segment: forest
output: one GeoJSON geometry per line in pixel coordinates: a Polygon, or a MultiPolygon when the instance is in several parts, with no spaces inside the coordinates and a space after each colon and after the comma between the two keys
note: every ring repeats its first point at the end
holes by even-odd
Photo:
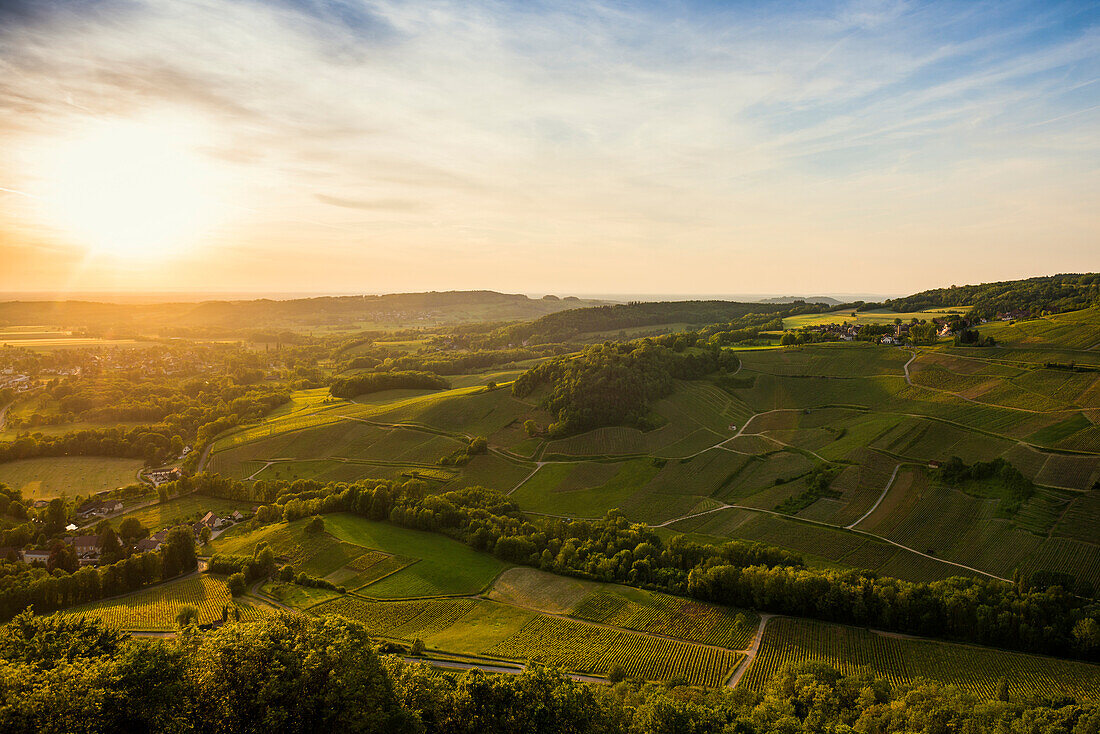
{"type": "Polygon", "coordinates": [[[611,686],[595,686],[575,681],[555,670],[535,666],[516,676],[471,672],[445,674],[376,646],[364,626],[340,617],[311,618],[286,613],[248,624],[230,622],[209,633],[187,626],[175,640],[134,639],[89,620],[58,617],[43,618],[24,613],[0,628],[0,729],[9,733],[155,731],[232,734],[280,732],[386,732],[393,734],[691,734],[799,732],[972,732],[985,731],[1084,734],[1100,728],[1100,706],[1070,699],[988,699],[925,682],[896,687],[869,674],[845,676],[821,664],[788,667],[759,692],[625,681],[611,686]]]}

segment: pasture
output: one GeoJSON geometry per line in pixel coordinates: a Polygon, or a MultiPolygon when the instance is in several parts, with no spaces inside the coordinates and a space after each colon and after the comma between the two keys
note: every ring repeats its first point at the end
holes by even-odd
{"type": "Polygon", "coordinates": [[[337,539],[366,548],[377,549],[389,554],[419,559],[414,563],[359,590],[366,596],[388,599],[480,593],[505,568],[505,564],[493,556],[475,551],[468,546],[438,534],[400,528],[386,523],[374,522],[349,514],[324,515],[326,531],[337,539]]]}
{"type": "Polygon", "coordinates": [[[61,496],[72,499],[79,495],[87,495],[128,485],[139,483],[138,474],[143,465],[141,460],[107,457],[65,456],[44,458],[24,459],[0,464],[0,482],[20,490],[25,499],[50,499],[61,496]]]}

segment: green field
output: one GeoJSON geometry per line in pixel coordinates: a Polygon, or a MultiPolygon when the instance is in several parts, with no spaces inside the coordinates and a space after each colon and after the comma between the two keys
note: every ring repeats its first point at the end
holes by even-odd
{"type": "Polygon", "coordinates": [[[154,586],[128,595],[70,608],[63,614],[101,619],[110,626],[123,630],[146,631],[170,631],[176,629],[175,617],[181,606],[187,604],[193,605],[199,609],[199,624],[206,624],[222,618],[223,607],[229,605],[231,614],[235,606],[240,608],[243,621],[273,612],[271,607],[246,600],[234,600],[230,595],[223,577],[196,574],[186,578],[154,586]]]}
{"type": "Polygon", "coordinates": [[[138,483],[138,473],[144,464],[140,460],[106,457],[71,456],[29,459],[0,463],[0,482],[22,491],[24,499],[50,499],[64,495],[70,499],[80,495],[87,495],[128,485],[138,483]]]}
{"type": "Polygon", "coordinates": [[[190,494],[182,497],[174,498],[162,503],[158,503],[126,512],[124,516],[136,518],[146,527],[153,531],[174,526],[190,519],[197,520],[211,510],[220,516],[230,515],[235,509],[248,513],[253,503],[235,501],[195,494],[190,494]]]}
{"type": "Polygon", "coordinates": [[[799,619],[775,618],[768,622],[758,653],[739,684],[755,691],[785,666],[793,663],[822,662],[848,674],[866,669],[888,679],[895,685],[909,684],[918,679],[925,679],[971,691],[988,698],[994,698],[1000,681],[1005,681],[1011,694],[1019,696],[1069,696],[1077,698],[1094,698],[1100,695],[1100,666],[978,647],[880,634],[868,630],[799,619]]]}
{"type": "Polygon", "coordinates": [[[864,324],[893,324],[895,320],[899,318],[904,322],[908,322],[914,318],[928,320],[935,318],[942,318],[948,314],[954,313],[962,315],[969,309],[965,307],[943,308],[924,311],[899,313],[884,309],[858,312],[853,310],[848,310],[815,314],[805,314],[785,318],[783,323],[784,329],[796,329],[809,326],[837,323],[864,324]]]}
{"type": "Polygon", "coordinates": [[[368,597],[388,599],[474,594],[484,589],[507,566],[493,556],[475,551],[468,546],[438,534],[402,528],[385,523],[375,522],[350,514],[324,515],[325,533],[310,535],[304,532],[306,520],[268,525],[251,531],[243,527],[231,529],[212,544],[216,552],[234,554],[250,554],[260,542],[267,542],[281,558],[312,575],[324,577],[368,597]]]}
{"type": "Polygon", "coordinates": [[[475,551],[466,545],[437,534],[400,528],[384,523],[373,522],[354,515],[338,514],[325,516],[326,530],[338,539],[364,547],[381,550],[387,553],[419,559],[417,562],[362,589],[365,595],[378,598],[399,598],[468,594],[480,592],[505,568],[505,564],[492,556],[475,551]]]}

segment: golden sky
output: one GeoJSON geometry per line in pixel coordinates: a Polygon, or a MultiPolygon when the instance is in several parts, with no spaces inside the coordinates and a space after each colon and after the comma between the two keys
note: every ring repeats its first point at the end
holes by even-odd
{"type": "Polygon", "coordinates": [[[1090,2],[994,3],[575,3],[145,0],[8,0],[0,12],[0,291],[148,290],[363,292],[479,288],[532,293],[907,293],[929,287],[1053,273],[1100,270],[1100,15],[1090,2]]]}

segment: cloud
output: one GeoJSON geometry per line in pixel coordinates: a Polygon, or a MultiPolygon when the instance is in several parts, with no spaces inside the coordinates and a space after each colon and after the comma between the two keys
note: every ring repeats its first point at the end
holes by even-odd
{"type": "MultiPolygon", "coordinates": [[[[89,117],[179,115],[209,129],[200,153],[219,163],[238,192],[229,203],[239,215],[216,241],[259,254],[295,235],[345,264],[370,270],[372,248],[387,248],[387,262],[402,263],[402,252],[490,251],[506,247],[516,262],[541,262],[547,247],[593,263],[579,278],[617,277],[623,245],[647,253],[649,272],[632,273],[640,289],[687,291],[703,276],[711,293],[733,271],[749,281],[784,278],[755,257],[758,249],[798,259],[809,289],[863,288],[854,272],[819,254],[832,248],[871,260],[884,246],[899,259],[921,240],[946,257],[949,241],[973,254],[952,258],[979,280],[988,262],[978,251],[996,241],[1020,262],[1042,263],[1028,240],[1066,218],[1079,224],[1056,247],[1065,261],[1085,256],[1100,227],[1072,194],[1094,186],[1100,67],[1097,15],[1084,3],[841,2],[806,4],[652,4],[317,0],[0,3],[0,144],[15,153],[0,165],[0,186],[23,190],[34,183],[33,163],[21,152],[44,140],[75,134],[89,117]],[[959,202],[972,222],[995,223],[959,240],[959,202]]],[[[31,215],[4,199],[5,227],[35,228],[31,215]]],[[[441,272],[461,279],[485,263],[470,262],[441,272]]],[[[903,276],[915,281],[938,276],[929,269],[903,276]]],[[[555,281],[544,289],[568,290],[570,283],[555,281]]],[[[881,277],[904,277],[882,264],[881,277]]]]}
{"type": "Polygon", "coordinates": [[[372,200],[361,200],[336,197],[320,194],[315,194],[316,199],[325,204],[338,207],[371,211],[372,210],[399,211],[415,211],[423,208],[423,203],[415,200],[390,199],[372,200]]]}

